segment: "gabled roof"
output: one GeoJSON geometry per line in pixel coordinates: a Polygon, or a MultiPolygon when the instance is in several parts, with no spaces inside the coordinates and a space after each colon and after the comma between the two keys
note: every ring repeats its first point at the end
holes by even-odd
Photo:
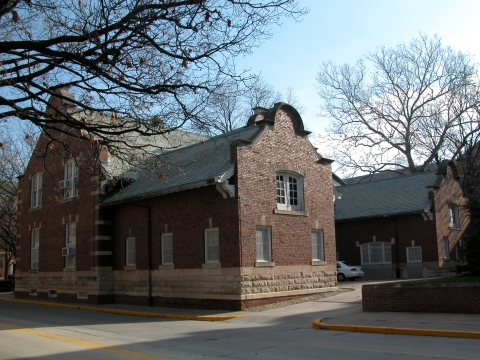
{"type": "MultiPolygon", "coordinates": [[[[343,178],[342,181],[346,184],[354,184],[367,182],[371,182],[380,180],[407,176],[412,174],[408,168],[404,169],[388,170],[371,174],[365,175],[355,176],[357,177],[343,178]]],[[[437,170],[438,165],[434,163],[428,165],[425,171],[428,172],[437,170]]],[[[420,171],[420,165],[415,167],[420,171]]]]}
{"type": "Polygon", "coordinates": [[[352,220],[364,218],[380,217],[422,212],[429,211],[431,204],[428,194],[427,187],[438,185],[436,172],[423,172],[417,174],[380,180],[350,185],[340,186],[336,188],[341,194],[341,198],[335,202],[335,221],[341,221],[352,220]]]}
{"type": "Polygon", "coordinates": [[[215,177],[221,176],[234,165],[230,160],[230,145],[233,141],[240,140],[252,141],[262,131],[263,126],[254,125],[235,130],[179,149],[167,152],[154,161],[160,160],[162,164],[155,167],[150,171],[139,169],[135,176],[135,181],[117,193],[103,200],[101,205],[109,205],[151,197],[213,184],[215,177]]]}

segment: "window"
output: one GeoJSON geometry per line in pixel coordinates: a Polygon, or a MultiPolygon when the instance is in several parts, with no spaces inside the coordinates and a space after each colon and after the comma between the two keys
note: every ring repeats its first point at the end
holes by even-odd
{"type": "Polygon", "coordinates": [[[277,173],[276,178],[277,202],[277,208],[281,210],[286,210],[303,211],[303,181],[301,177],[297,176],[287,173],[277,173]]]}
{"type": "Polygon", "coordinates": [[[271,234],[270,227],[266,227],[258,226],[256,229],[256,261],[261,262],[271,262],[271,234]]]}
{"type": "Polygon", "coordinates": [[[135,266],[136,262],[135,264],[135,238],[131,237],[127,238],[126,239],[126,265],[129,266],[135,266]]]}
{"type": "Polygon", "coordinates": [[[445,259],[449,259],[450,258],[449,253],[449,239],[448,237],[444,237],[443,239],[444,247],[444,257],[445,259]]]}
{"type": "Polygon", "coordinates": [[[31,232],[31,269],[38,269],[39,265],[39,229],[32,229],[31,232]]]}
{"type": "Polygon", "coordinates": [[[31,184],[31,207],[32,209],[41,206],[42,200],[42,173],[37,173],[32,177],[31,184]]]}
{"type": "Polygon", "coordinates": [[[76,264],[76,222],[69,222],[65,224],[66,237],[65,238],[66,249],[65,264],[65,268],[75,268],[76,264]]]}
{"type": "Polygon", "coordinates": [[[449,204],[449,227],[457,229],[461,228],[460,227],[459,216],[459,212],[458,207],[456,204],[449,204]]]}
{"type": "Polygon", "coordinates": [[[169,265],[173,264],[173,238],[172,233],[166,233],[161,235],[161,241],[162,261],[162,265],[169,265]]]}
{"type": "Polygon", "coordinates": [[[421,247],[419,246],[416,246],[412,247],[408,247],[406,248],[407,260],[408,263],[415,262],[422,262],[422,254],[421,247]]]}
{"type": "Polygon", "coordinates": [[[324,247],[323,230],[313,230],[311,234],[312,248],[312,260],[324,261],[325,260],[324,255],[324,247]]]}
{"type": "Polygon", "coordinates": [[[60,184],[60,188],[64,188],[64,198],[67,199],[78,196],[78,182],[79,172],[78,167],[74,160],[72,159],[65,164],[64,173],[64,180],[60,184]]]}
{"type": "Polygon", "coordinates": [[[376,264],[391,263],[391,244],[388,242],[372,242],[366,243],[361,245],[361,264],[376,264]]]}
{"type": "Polygon", "coordinates": [[[205,229],[205,263],[218,263],[220,259],[219,258],[219,233],[218,228],[211,228],[209,229],[205,229]]]}

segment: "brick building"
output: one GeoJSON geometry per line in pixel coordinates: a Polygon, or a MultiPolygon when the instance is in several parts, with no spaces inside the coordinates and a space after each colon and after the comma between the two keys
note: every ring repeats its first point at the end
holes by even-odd
{"type": "Polygon", "coordinates": [[[163,165],[156,168],[110,174],[114,161],[105,150],[96,155],[86,141],[79,139],[69,143],[77,155],[73,160],[70,154],[44,147],[42,137],[20,183],[19,208],[18,252],[15,296],[20,297],[94,303],[121,303],[177,307],[192,306],[207,308],[239,309],[304,295],[336,289],[335,237],[330,160],[321,157],[309,141],[300,116],[294,108],[280,102],[271,109],[257,108],[245,127],[159,155],[163,165]]]}
{"type": "Polygon", "coordinates": [[[463,208],[465,201],[456,167],[453,162],[443,161],[437,170],[402,176],[338,186],[335,188],[341,195],[341,199],[336,200],[335,207],[337,254],[339,258],[353,264],[361,264],[366,278],[370,279],[399,277],[406,278],[426,277],[454,270],[456,263],[461,260],[462,239],[465,235],[469,224],[468,212],[463,208]]]}

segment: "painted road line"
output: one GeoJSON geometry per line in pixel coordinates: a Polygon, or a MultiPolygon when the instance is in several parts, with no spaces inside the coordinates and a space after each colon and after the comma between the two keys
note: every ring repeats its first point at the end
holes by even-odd
{"type": "Polygon", "coordinates": [[[213,315],[188,315],[172,314],[149,312],[145,312],[125,310],[105,308],[100,308],[88,306],[64,304],[60,303],[46,302],[16,299],[0,298],[0,301],[2,301],[34,305],[38,305],[54,307],[74,309],[92,311],[116,314],[147,317],[163,318],[183,320],[204,321],[224,321],[234,319],[245,316],[247,314],[227,315],[221,315],[217,316],[213,315]]]}
{"type": "Polygon", "coordinates": [[[168,360],[167,358],[136,352],[123,349],[115,347],[110,347],[100,344],[76,339],[44,332],[32,329],[23,328],[18,326],[13,325],[4,323],[0,323],[0,327],[3,328],[23,333],[30,335],[42,337],[67,343],[80,346],[87,348],[125,356],[137,359],[148,360],[168,360]]]}
{"type": "Polygon", "coordinates": [[[459,331],[439,330],[420,329],[404,328],[381,327],[369,326],[346,325],[326,324],[322,323],[322,318],[318,318],[312,321],[311,326],[316,329],[320,329],[342,331],[356,332],[375,333],[390,334],[407,335],[428,336],[447,337],[480,339],[480,332],[459,331]]]}

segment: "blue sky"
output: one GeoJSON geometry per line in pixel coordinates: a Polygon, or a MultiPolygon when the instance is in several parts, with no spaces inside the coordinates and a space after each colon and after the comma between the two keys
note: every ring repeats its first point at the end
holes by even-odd
{"type": "Polygon", "coordinates": [[[253,54],[237,61],[239,69],[250,69],[255,73],[261,73],[266,82],[274,86],[277,91],[285,92],[289,86],[293,88],[299,101],[307,110],[301,114],[307,128],[315,135],[328,125],[328,120],[317,116],[320,102],[316,89],[316,76],[322,62],[331,61],[336,64],[354,63],[363,55],[381,46],[393,47],[402,43],[407,43],[421,32],[429,36],[437,35],[441,37],[444,44],[471,55],[475,61],[480,61],[480,1],[464,0],[341,0],[299,0],[300,6],[310,8],[310,13],[299,23],[286,19],[281,27],[273,28],[273,37],[258,48],[253,49],[253,54]]]}

